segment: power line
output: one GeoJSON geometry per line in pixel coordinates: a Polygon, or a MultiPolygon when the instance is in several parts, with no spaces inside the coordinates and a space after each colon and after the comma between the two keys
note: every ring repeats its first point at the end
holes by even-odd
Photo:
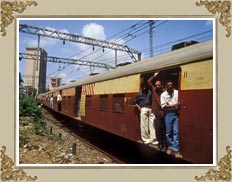
{"type": "MultiPolygon", "coordinates": [[[[148,27],[149,27],[149,22],[145,22],[147,23],[144,23],[142,28],[134,30],[133,29],[134,32],[132,33],[137,33],[143,30],[148,27]]],[[[146,31],[141,33],[137,36],[134,36],[127,41],[124,43],[126,43],[144,34],[149,31],[147,31],[146,29],[146,31]]],[[[167,22],[169,21],[165,21],[163,22],[162,22],[159,24],[153,27],[151,27],[151,30],[155,28],[156,27],[158,27],[167,22]]],[[[100,58],[101,57],[102,57],[109,53],[110,52],[112,52],[110,50],[103,55],[99,56],[96,58],[95,59],[95,60],[100,58]]],[[[128,37],[127,33],[126,35],[123,35],[127,37],[128,37]]],[[[108,61],[107,61],[108,63],[110,62],[108,61]]]]}
{"type": "MultiPolygon", "coordinates": [[[[128,28],[127,28],[112,36],[106,39],[108,40],[119,35],[123,33],[124,34],[119,37],[117,41],[114,42],[117,43],[120,39],[128,36],[129,38],[129,34],[131,34],[135,33],[134,31],[138,32],[139,31],[143,29],[144,28],[137,30],[137,29],[147,24],[147,22],[143,23],[145,21],[143,20],[142,20],[138,22],[137,23],[132,25],[128,28]],[[127,30],[131,30],[129,29],[134,29],[128,32],[127,31],[126,33],[127,30]],[[126,32],[125,34],[124,32],[126,32]]],[[[86,55],[87,56],[83,56],[79,59],[83,59],[93,54],[95,54],[95,53],[100,51],[101,49],[99,48],[98,50],[86,55]]],[[[81,51],[81,53],[85,52],[90,49],[92,48],[88,48],[88,49],[81,51]]],[[[73,57],[77,55],[78,54],[75,54],[70,57],[73,57]]],[[[59,71],[56,71],[51,74],[53,74],[59,71]]],[[[103,54],[105,55],[101,55],[104,56],[108,53],[103,54]]],[[[51,75],[50,73],[49,75],[51,75]]]]}
{"type": "MultiPolygon", "coordinates": [[[[160,55],[158,54],[164,53],[170,51],[171,51],[171,45],[172,47],[175,43],[179,43],[178,42],[187,40],[191,38],[195,38],[193,39],[197,41],[206,40],[207,38],[211,38],[212,36],[211,34],[209,35],[204,36],[206,34],[213,33],[211,32],[214,30],[208,30],[206,31],[189,36],[185,37],[172,41],[162,44],[158,45],[154,47],[155,55],[160,55]],[[199,36],[203,36],[204,37],[201,37],[199,36]],[[200,38],[197,38],[198,37],[200,38]]],[[[145,48],[147,49],[140,50],[144,56],[149,55],[150,51],[150,48],[145,48]]],[[[107,62],[107,60],[103,60],[106,62],[107,62]]],[[[123,57],[123,56],[124,55],[120,56],[123,57]]],[[[125,58],[125,55],[124,56],[125,58]]]]}
{"type": "MultiPolygon", "coordinates": [[[[109,40],[118,35],[123,34],[121,33],[125,32],[130,29],[133,29],[133,31],[137,29],[137,26],[145,26],[143,25],[148,24],[146,23],[148,22],[144,23],[143,24],[144,20],[142,20],[138,22],[123,30],[118,33],[115,34],[106,39],[107,40],[109,40]]],[[[100,47],[98,50],[86,55],[87,56],[83,56],[79,59],[83,59],[91,55],[96,53],[97,52],[101,50],[100,47]]],[[[85,52],[91,49],[92,48],[88,48],[84,50],[69,57],[70,58],[71,58],[77,55],[78,54],[84,53],[85,52]]],[[[116,44],[119,40],[119,39],[126,35],[133,33],[132,32],[126,33],[125,34],[118,38],[117,37],[118,41],[116,41],[116,44]]],[[[52,73],[53,74],[59,71],[59,70],[56,71],[52,73]]],[[[49,75],[51,75],[50,73],[49,75]]]]}
{"type": "MultiPolygon", "coordinates": [[[[148,32],[150,31],[150,30],[147,30],[133,37],[125,42],[126,43],[127,43],[132,40],[139,37],[139,36],[143,35],[148,32]]],[[[162,22],[159,24],[155,26],[151,27],[151,30],[153,29],[162,25],[163,25],[163,24],[168,22],[168,20],[167,20],[163,22],[162,22]]],[[[142,30],[144,30],[144,29],[149,27],[149,22],[147,22],[145,26],[135,32],[136,33],[142,30]]],[[[96,58],[95,59],[95,60],[100,58],[104,56],[102,55],[101,55],[96,58]]],[[[110,50],[103,55],[105,55],[111,52],[111,50],[110,50]]]]}

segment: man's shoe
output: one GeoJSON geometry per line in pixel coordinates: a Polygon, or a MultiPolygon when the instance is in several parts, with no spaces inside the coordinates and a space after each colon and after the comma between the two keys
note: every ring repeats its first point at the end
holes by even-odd
{"type": "Polygon", "coordinates": [[[174,157],[178,159],[183,158],[181,154],[179,152],[175,152],[174,155],[174,157]]]}
{"type": "Polygon", "coordinates": [[[149,140],[147,140],[142,143],[147,144],[151,143],[151,141],[149,140]]]}
{"type": "Polygon", "coordinates": [[[150,144],[157,145],[160,143],[158,141],[154,141],[150,144]]]}
{"type": "Polygon", "coordinates": [[[170,149],[169,148],[166,152],[167,155],[172,155],[173,151],[170,149]]]}

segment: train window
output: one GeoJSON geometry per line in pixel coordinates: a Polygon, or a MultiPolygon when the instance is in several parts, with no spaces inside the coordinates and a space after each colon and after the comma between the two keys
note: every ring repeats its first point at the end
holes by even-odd
{"type": "Polygon", "coordinates": [[[112,109],[113,107],[113,112],[116,113],[123,113],[124,111],[124,94],[114,94],[113,97],[113,103],[112,101],[113,106],[112,109]]]}
{"type": "Polygon", "coordinates": [[[68,96],[68,99],[67,104],[70,105],[71,105],[71,96],[68,96]]]}
{"type": "Polygon", "coordinates": [[[63,105],[66,105],[66,96],[64,96],[62,100],[63,101],[63,105]]]}
{"type": "Polygon", "coordinates": [[[99,104],[99,109],[100,111],[104,111],[107,112],[108,110],[108,95],[100,95],[99,104]]]}
{"type": "Polygon", "coordinates": [[[86,109],[91,109],[91,100],[92,96],[91,95],[87,95],[86,98],[86,99],[85,103],[86,101],[85,105],[86,109]]]}

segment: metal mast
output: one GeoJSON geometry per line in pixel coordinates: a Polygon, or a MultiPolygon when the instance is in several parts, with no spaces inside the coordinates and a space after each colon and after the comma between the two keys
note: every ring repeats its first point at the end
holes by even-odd
{"type": "Polygon", "coordinates": [[[149,20],[149,32],[150,46],[150,57],[153,57],[154,56],[153,45],[153,33],[152,28],[153,30],[154,21],[153,20],[149,20]]]}
{"type": "MultiPolygon", "coordinates": [[[[96,67],[104,68],[108,70],[110,69],[114,69],[115,68],[107,64],[103,63],[87,61],[74,59],[64,58],[51,56],[47,56],[47,57],[46,61],[50,62],[63,63],[73,64],[85,66],[96,67]]],[[[41,55],[29,54],[23,53],[19,53],[19,60],[26,59],[37,60],[41,58],[41,55]]]]}

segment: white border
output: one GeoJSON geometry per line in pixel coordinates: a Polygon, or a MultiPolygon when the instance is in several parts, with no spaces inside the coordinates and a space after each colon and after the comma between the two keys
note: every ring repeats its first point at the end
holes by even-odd
{"type": "Polygon", "coordinates": [[[180,167],[184,166],[187,167],[216,166],[216,157],[217,159],[216,153],[217,145],[216,141],[217,131],[216,125],[217,113],[217,92],[216,81],[217,79],[216,66],[216,19],[214,18],[16,18],[17,23],[16,24],[16,42],[17,46],[16,55],[16,92],[16,109],[15,107],[16,113],[16,141],[16,158],[15,156],[16,162],[16,166],[21,167],[89,167],[93,168],[96,167],[104,168],[107,167],[168,167],[180,167]],[[213,21],[213,135],[213,164],[19,164],[19,60],[19,21],[22,20],[148,20],[153,20],[209,20],[213,21]]]}

